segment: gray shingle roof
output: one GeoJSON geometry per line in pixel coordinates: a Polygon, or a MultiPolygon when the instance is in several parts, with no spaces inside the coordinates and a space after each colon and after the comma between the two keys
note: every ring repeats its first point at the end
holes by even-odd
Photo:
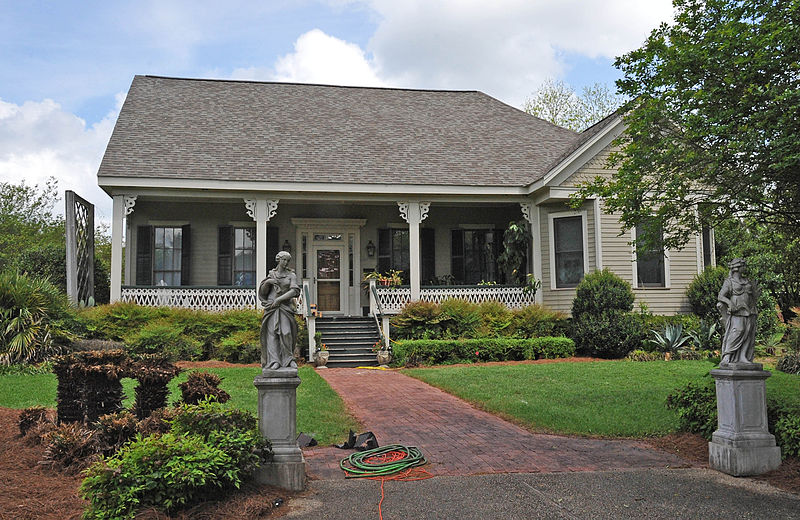
{"type": "Polygon", "coordinates": [[[135,76],[97,175],[114,177],[272,181],[489,186],[524,186],[542,177],[555,160],[574,148],[581,135],[553,125],[476,91],[444,91],[371,88],[260,82],[183,79],[147,76],[135,76]]]}

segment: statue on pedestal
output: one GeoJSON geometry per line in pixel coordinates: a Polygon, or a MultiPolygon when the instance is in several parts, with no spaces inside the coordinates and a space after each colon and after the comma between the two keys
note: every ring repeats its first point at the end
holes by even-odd
{"type": "Polygon", "coordinates": [[[723,284],[718,296],[717,307],[721,315],[721,320],[724,331],[722,346],[721,364],[753,363],[755,338],[757,327],[757,302],[760,294],[760,290],[756,283],[743,276],[742,272],[746,266],[744,259],[736,258],[729,263],[730,274],[723,284]]]}
{"type": "Polygon", "coordinates": [[[294,359],[294,347],[298,331],[297,323],[295,319],[294,304],[293,299],[300,295],[300,290],[295,272],[287,267],[292,257],[287,251],[281,251],[276,256],[277,266],[269,272],[267,277],[261,283],[258,290],[258,298],[264,308],[264,313],[261,324],[260,335],[262,369],[276,370],[282,368],[298,368],[294,359]]]}

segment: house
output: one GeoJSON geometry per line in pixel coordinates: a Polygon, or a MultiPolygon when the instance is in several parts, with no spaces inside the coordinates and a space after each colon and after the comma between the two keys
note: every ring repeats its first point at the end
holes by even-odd
{"type": "Polygon", "coordinates": [[[531,227],[533,241],[527,267],[542,284],[534,301],[568,313],[576,286],[583,274],[606,266],[631,283],[637,298],[656,313],[672,314],[689,310],[684,288],[712,257],[710,241],[700,236],[681,251],[636,253],[630,244],[636,230],[621,234],[617,216],[605,213],[600,200],[591,200],[575,211],[565,204],[579,182],[610,173],[605,163],[614,140],[625,128],[620,116],[615,114],[580,133],[555,126],[477,91],[444,91],[135,76],[98,171],[98,183],[113,199],[111,299],[218,309],[255,305],[254,285],[273,267],[276,251],[289,250],[302,285],[304,304],[328,316],[366,315],[380,301],[384,313],[396,312],[406,301],[454,296],[498,299],[513,307],[533,301],[521,288],[502,285],[505,275],[496,263],[503,232],[511,221],[525,220],[531,227]],[[364,272],[402,270],[406,287],[362,291],[364,272]],[[126,256],[122,273],[123,227],[126,256]]]}

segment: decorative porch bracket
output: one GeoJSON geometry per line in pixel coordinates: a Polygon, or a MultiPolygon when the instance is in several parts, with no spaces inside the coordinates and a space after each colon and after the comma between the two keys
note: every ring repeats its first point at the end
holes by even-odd
{"type": "MultiPolygon", "coordinates": [[[[539,207],[533,202],[521,202],[520,205],[523,216],[530,226],[532,239],[530,255],[531,263],[531,271],[537,280],[542,280],[542,276],[541,261],[542,257],[541,250],[541,233],[539,207]]],[[[542,304],[542,299],[541,288],[535,292],[534,300],[536,304],[542,304]]]]}
{"type": "Polygon", "coordinates": [[[267,223],[276,215],[279,199],[244,199],[247,214],[256,222],[256,286],[267,275],[267,271],[270,259],[267,259],[267,223]]]}
{"type": "Polygon", "coordinates": [[[409,224],[409,244],[410,252],[409,256],[410,272],[411,301],[417,301],[420,299],[421,271],[421,255],[419,227],[421,222],[427,218],[430,206],[430,202],[398,202],[401,217],[409,224]]]}
{"type": "Polygon", "coordinates": [[[123,225],[126,217],[132,213],[137,199],[137,195],[121,194],[113,196],[112,219],[112,242],[110,284],[110,302],[113,303],[119,301],[121,297],[122,275],[122,243],[123,225]]]}

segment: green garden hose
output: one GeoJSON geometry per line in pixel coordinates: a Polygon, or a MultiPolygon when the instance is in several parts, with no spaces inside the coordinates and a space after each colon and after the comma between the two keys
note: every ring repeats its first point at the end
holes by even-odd
{"type": "Polygon", "coordinates": [[[427,460],[418,447],[395,444],[355,453],[340,461],[340,468],[346,472],[346,478],[360,478],[381,477],[394,474],[414,467],[426,464],[427,460]]]}

